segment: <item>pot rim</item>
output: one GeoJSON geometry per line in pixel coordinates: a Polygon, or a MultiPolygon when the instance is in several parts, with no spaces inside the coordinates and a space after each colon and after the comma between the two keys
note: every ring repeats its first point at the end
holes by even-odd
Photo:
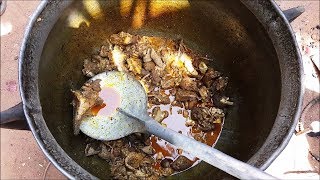
{"type": "Polygon", "coordinates": [[[274,0],[266,1],[271,4],[272,9],[262,9],[263,13],[259,9],[260,6],[265,6],[266,2],[246,0],[240,0],[256,17],[265,28],[275,47],[277,43],[281,43],[284,48],[279,50],[275,48],[277,52],[278,57],[281,71],[281,98],[275,123],[265,142],[262,146],[248,161],[248,163],[259,167],[264,171],[279,155],[285,148],[289,142],[295,130],[297,124],[300,117],[302,106],[304,90],[304,76],[303,65],[300,50],[290,23],[274,0]],[[278,136],[275,132],[281,122],[286,122],[291,120],[291,126],[286,133],[284,133],[281,143],[274,149],[270,149],[270,145],[278,136]],[[281,25],[285,26],[287,32],[283,32],[280,36],[290,36],[290,43],[274,38],[280,35],[275,30],[281,29],[281,25]],[[288,52],[288,54],[294,55],[296,62],[292,61],[289,56],[287,57],[279,57],[284,54],[287,54],[283,52],[288,52]],[[257,160],[259,156],[265,156],[266,152],[269,156],[262,162],[257,160]],[[275,11],[279,17],[272,17],[272,11],[275,11]],[[279,61],[282,58],[285,62],[279,61]],[[287,91],[289,95],[283,93],[287,91]],[[287,109],[290,105],[291,109],[287,109]],[[297,77],[290,77],[294,75],[297,77]],[[288,84],[285,83],[289,80],[288,84]]]}
{"type": "MultiPolygon", "coordinates": [[[[64,4],[66,8],[71,2],[62,2],[64,1],[51,2],[48,0],[43,0],[40,4],[30,19],[25,32],[20,51],[19,62],[19,81],[20,93],[23,105],[24,113],[32,133],[41,149],[45,155],[54,165],[58,169],[69,179],[74,179],[79,176],[88,178],[89,179],[96,179],[96,177],[89,173],[68,156],[56,141],[46,125],[42,115],[41,105],[39,100],[34,97],[39,97],[38,82],[37,84],[38,69],[33,67],[32,68],[28,67],[28,61],[33,61],[34,50],[40,46],[33,45],[32,42],[36,42],[35,38],[31,34],[36,24],[38,19],[46,8],[51,3],[59,3],[64,4]],[[56,158],[59,153],[64,153],[64,158],[60,159],[56,158]],[[33,78],[34,84],[30,84],[28,80],[33,78]],[[48,133],[44,135],[42,131],[44,128],[48,133]],[[56,145],[55,147],[50,146],[50,142],[56,145]]],[[[275,149],[265,152],[268,147],[267,141],[275,137],[273,136],[271,131],[263,146],[249,159],[248,163],[259,167],[263,170],[267,168],[285,148],[293,134],[294,130],[299,118],[301,110],[302,100],[304,92],[304,85],[303,83],[304,77],[300,52],[299,48],[294,36],[292,28],[282,12],[275,2],[271,0],[271,7],[270,11],[275,11],[280,21],[285,25],[290,37],[294,49],[295,57],[294,61],[296,61],[298,70],[297,74],[298,78],[297,82],[291,82],[290,87],[285,87],[283,83],[283,66],[281,69],[282,86],[281,95],[281,101],[276,119],[284,119],[282,121],[291,120],[291,127],[287,127],[288,130],[285,134],[284,138],[281,138],[281,144],[275,149]],[[289,102],[294,102],[295,107],[291,108],[294,114],[280,114],[287,108],[280,109],[289,102]],[[283,91],[284,89],[299,97],[295,99],[291,96],[284,96],[283,91]],[[268,158],[264,159],[258,157],[264,154],[261,153],[268,154],[268,158]],[[294,93],[290,88],[293,88],[294,93]]],[[[261,23],[265,21],[265,19],[257,17],[254,11],[253,3],[257,4],[261,2],[253,2],[242,0],[241,1],[258,19],[261,23]]],[[[278,124],[274,123],[273,130],[278,124]]],[[[41,51],[43,47],[40,47],[41,51]]]]}
{"type": "MultiPolygon", "coordinates": [[[[58,153],[64,152],[67,159],[72,163],[68,164],[74,171],[80,170],[80,173],[84,173],[84,177],[87,179],[98,179],[88,172],[79,165],[72,159],[69,157],[55,140],[53,136],[47,127],[38,127],[42,124],[37,124],[33,116],[41,114],[41,116],[36,118],[44,120],[42,116],[41,107],[40,102],[35,102],[29,103],[30,100],[35,101],[25,93],[27,89],[24,84],[24,73],[22,73],[24,67],[23,67],[25,59],[25,51],[29,51],[27,44],[29,43],[32,30],[39,17],[44,10],[50,2],[50,0],[43,0],[38,6],[30,18],[30,20],[26,28],[22,42],[19,54],[19,64],[18,68],[19,72],[19,84],[20,94],[23,106],[23,110],[28,124],[31,131],[36,140],[37,144],[45,155],[56,168],[61,172],[69,179],[76,179],[77,176],[75,176],[76,173],[71,174],[69,170],[65,170],[69,168],[63,168],[62,164],[54,157],[53,152],[48,151],[47,145],[51,142],[46,142],[47,139],[52,141],[58,146],[54,150],[60,151],[58,153]],[[40,130],[41,128],[45,128],[49,133],[49,137],[42,138],[40,130]]],[[[35,88],[37,93],[36,97],[39,96],[38,85],[36,82],[35,88]]],[[[70,4],[71,0],[70,2],[65,5],[70,4]]]]}

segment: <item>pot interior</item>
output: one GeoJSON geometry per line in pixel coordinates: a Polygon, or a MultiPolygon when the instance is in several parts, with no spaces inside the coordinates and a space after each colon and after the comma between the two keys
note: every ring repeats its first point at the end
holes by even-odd
{"type": "MultiPolygon", "coordinates": [[[[276,117],[280,100],[280,71],[279,64],[274,47],[263,27],[249,10],[239,1],[159,1],[152,0],[146,1],[136,0],[126,1],[122,0],[106,1],[99,1],[93,0],[88,2],[76,1],[66,9],[51,31],[47,39],[43,50],[39,67],[39,87],[43,116],[51,132],[59,144],[71,158],[93,175],[102,178],[108,178],[109,170],[108,163],[96,157],[85,157],[84,152],[85,146],[84,135],[74,136],[72,126],[72,101],[70,89],[80,88],[87,79],[82,74],[83,60],[98,50],[110,35],[121,31],[125,31],[134,34],[160,36],[176,39],[182,38],[187,46],[196,51],[213,59],[211,66],[229,77],[230,84],[226,94],[236,103],[229,110],[225,120],[224,128],[216,146],[216,148],[242,161],[247,161],[262,145],[270,132],[276,117]]],[[[170,177],[174,178],[192,178],[200,175],[205,178],[226,176],[226,174],[202,162],[189,170],[170,177]]]]}

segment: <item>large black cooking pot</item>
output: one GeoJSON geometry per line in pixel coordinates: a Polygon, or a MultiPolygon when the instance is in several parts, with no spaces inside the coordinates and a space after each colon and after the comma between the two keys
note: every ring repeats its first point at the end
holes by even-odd
{"type": "MultiPolygon", "coordinates": [[[[142,12],[143,7],[147,8],[141,26],[132,27],[132,21],[138,21],[134,10],[129,10],[127,16],[123,16],[123,1],[119,0],[97,1],[92,1],[88,4],[78,1],[58,1],[43,1],[33,16],[27,29],[21,50],[19,65],[19,72],[20,88],[24,112],[29,126],[43,152],[58,169],[69,178],[108,178],[109,170],[107,162],[95,157],[86,158],[84,154],[85,144],[83,135],[74,136],[72,128],[72,111],[70,89],[80,87],[86,80],[81,72],[84,57],[88,57],[97,50],[110,34],[125,31],[135,34],[163,36],[176,39],[181,37],[188,46],[197,51],[214,59],[211,65],[231,78],[230,87],[227,91],[227,95],[231,97],[235,104],[227,114],[224,127],[216,148],[232,156],[262,169],[266,169],[287,144],[293,132],[300,113],[301,99],[303,93],[301,57],[291,28],[284,15],[273,1],[265,0],[217,1],[189,1],[184,8],[171,8],[170,2],[163,3],[167,6],[158,17],[154,14],[158,9],[153,9],[155,1],[133,0],[132,9],[138,8],[142,12]],[[76,23],[83,18],[87,20],[82,23],[76,23]]],[[[185,172],[175,175],[169,178],[191,179],[198,177],[219,179],[228,175],[205,163],[201,163],[185,172]]],[[[8,121],[8,114],[2,114],[4,121],[8,121]]]]}

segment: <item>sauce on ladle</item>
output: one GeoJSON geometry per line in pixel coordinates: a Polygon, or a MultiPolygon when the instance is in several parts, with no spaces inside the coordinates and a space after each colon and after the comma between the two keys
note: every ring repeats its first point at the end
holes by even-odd
{"type": "Polygon", "coordinates": [[[99,97],[104,101],[102,105],[95,106],[92,108],[91,109],[91,113],[94,115],[106,116],[107,117],[112,115],[120,105],[120,99],[121,99],[120,95],[114,88],[108,87],[107,88],[103,88],[99,93],[99,97]]]}

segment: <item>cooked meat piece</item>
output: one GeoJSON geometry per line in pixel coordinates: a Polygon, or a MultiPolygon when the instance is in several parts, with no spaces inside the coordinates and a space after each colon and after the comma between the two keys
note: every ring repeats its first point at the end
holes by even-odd
{"type": "Polygon", "coordinates": [[[122,155],[121,148],[117,147],[114,147],[112,152],[115,157],[120,157],[122,155]]]}
{"type": "Polygon", "coordinates": [[[135,133],[129,136],[127,136],[127,140],[130,142],[130,146],[134,148],[138,148],[140,149],[144,147],[145,147],[143,136],[142,136],[137,133],[135,133]]]}
{"type": "Polygon", "coordinates": [[[175,100],[178,101],[186,101],[197,100],[198,98],[197,93],[193,91],[183,90],[184,89],[179,89],[178,91],[177,89],[175,100]]]}
{"type": "Polygon", "coordinates": [[[208,89],[204,86],[203,86],[199,89],[199,93],[201,97],[203,100],[208,98],[208,89]]]}
{"type": "Polygon", "coordinates": [[[223,96],[220,100],[221,103],[227,105],[233,105],[234,103],[228,99],[230,98],[228,97],[223,96]]]}
{"type": "Polygon", "coordinates": [[[184,118],[188,118],[189,116],[189,112],[187,110],[183,110],[183,113],[182,114],[184,118]]]}
{"type": "MultiPolygon", "coordinates": [[[[126,146],[121,148],[121,153],[122,157],[124,157],[128,156],[128,155],[131,151],[130,152],[131,147],[128,147],[126,146]]],[[[122,140],[122,139],[121,138],[121,140],[122,140]]]]}
{"type": "Polygon", "coordinates": [[[193,162],[184,156],[179,156],[171,165],[172,168],[177,171],[181,171],[186,169],[192,166],[193,162]]]}
{"type": "Polygon", "coordinates": [[[125,166],[111,166],[111,173],[113,177],[113,179],[128,179],[127,171],[125,166]]]}
{"type": "Polygon", "coordinates": [[[115,147],[117,147],[121,148],[125,145],[123,141],[121,140],[117,140],[113,141],[114,148],[115,147]]]}
{"type": "Polygon", "coordinates": [[[175,96],[176,92],[176,89],[174,88],[169,90],[170,95],[175,96]]]}
{"type": "Polygon", "coordinates": [[[160,69],[156,68],[155,69],[151,71],[151,76],[152,82],[154,85],[158,85],[161,81],[161,79],[163,75],[162,71],[160,69]]]}
{"type": "Polygon", "coordinates": [[[134,45],[129,45],[125,46],[123,51],[125,55],[126,53],[127,57],[134,57],[138,58],[140,57],[140,53],[136,44],[132,44],[134,45]]]}
{"type": "Polygon", "coordinates": [[[152,86],[151,81],[148,77],[150,74],[148,74],[145,76],[140,80],[139,81],[143,87],[145,89],[146,93],[152,92],[154,90],[154,86],[152,86]]]}
{"type": "Polygon", "coordinates": [[[170,164],[174,161],[171,159],[166,158],[162,160],[160,164],[162,166],[160,167],[166,168],[170,167],[170,164]]]}
{"type": "Polygon", "coordinates": [[[155,62],[155,64],[161,68],[164,68],[165,66],[165,65],[162,60],[161,58],[154,49],[151,49],[150,55],[151,59],[155,62]]]}
{"type": "Polygon", "coordinates": [[[84,67],[82,71],[85,76],[91,77],[95,76],[95,75],[103,72],[108,70],[108,71],[116,69],[112,62],[110,62],[107,58],[103,58],[98,55],[94,55],[91,59],[86,59],[85,58],[83,67],[84,67]]]}
{"type": "Polygon", "coordinates": [[[203,137],[203,134],[201,133],[197,133],[193,136],[194,138],[194,139],[200,142],[204,143],[205,141],[203,137]]]}
{"type": "Polygon", "coordinates": [[[207,65],[202,61],[199,63],[199,69],[202,74],[205,74],[208,69],[207,65]]]}
{"type": "Polygon", "coordinates": [[[154,148],[150,145],[148,146],[146,146],[141,149],[143,152],[149,155],[153,155],[155,152],[154,148]]]}
{"type": "Polygon", "coordinates": [[[85,150],[85,154],[86,156],[90,156],[95,155],[100,153],[101,151],[100,143],[98,142],[95,142],[87,144],[85,150]]]}
{"type": "Polygon", "coordinates": [[[215,90],[219,91],[223,91],[227,85],[228,83],[228,78],[226,77],[220,77],[214,82],[215,90]]]}
{"type": "Polygon", "coordinates": [[[128,66],[129,70],[130,71],[134,73],[135,74],[141,74],[142,68],[142,63],[140,59],[139,58],[131,57],[132,58],[128,58],[127,61],[128,66]]]}
{"type": "Polygon", "coordinates": [[[216,106],[216,107],[223,108],[227,106],[233,105],[234,103],[228,99],[230,98],[225,96],[220,93],[215,93],[213,96],[213,101],[216,106]]]}
{"type": "Polygon", "coordinates": [[[169,113],[166,111],[161,111],[160,107],[157,107],[153,108],[152,112],[152,116],[157,122],[161,123],[164,119],[168,117],[169,113]]]}
{"type": "Polygon", "coordinates": [[[75,135],[79,134],[80,129],[79,128],[84,115],[91,116],[91,111],[90,113],[91,108],[95,106],[103,104],[103,100],[99,97],[99,93],[101,90],[99,82],[102,80],[93,80],[95,81],[88,82],[83,85],[80,90],[72,91],[74,98],[72,103],[74,108],[74,119],[73,123],[74,127],[74,133],[75,135]]]}
{"type": "Polygon", "coordinates": [[[190,126],[194,126],[195,125],[195,121],[192,120],[188,118],[186,121],[185,125],[188,127],[190,126]]]}
{"type": "Polygon", "coordinates": [[[144,69],[151,72],[152,71],[155,69],[155,63],[151,61],[149,62],[144,62],[143,65],[144,69]]]}
{"type": "Polygon", "coordinates": [[[109,57],[110,52],[110,48],[107,46],[103,46],[105,45],[101,46],[99,55],[104,58],[109,57]]]}
{"type": "Polygon", "coordinates": [[[142,54],[143,60],[145,62],[149,62],[153,61],[158,67],[163,68],[165,67],[165,65],[161,58],[158,54],[154,49],[149,47],[150,48],[147,48],[143,47],[145,48],[140,48],[141,50],[143,49],[142,53],[139,54],[142,54]]]}
{"type": "Polygon", "coordinates": [[[128,33],[122,32],[121,32],[117,34],[112,34],[110,37],[110,41],[112,44],[121,45],[127,45],[137,42],[138,38],[138,36],[134,36],[128,33]]]}
{"type": "Polygon", "coordinates": [[[97,67],[100,69],[99,67],[102,66],[103,66],[104,69],[105,65],[104,64],[102,65],[96,64],[98,63],[93,62],[89,59],[85,59],[84,62],[83,68],[84,67],[82,71],[84,75],[88,77],[92,77],[96,75],[97,73],[96,71],[97,67]]]}
{"type": "Polygon", "coordinates": [[[144,158],[146,156],[142,153],[132,152],[125,158],[125,163],[126,167],[132,170],[136,170],[137,169],[144,158]]]}
{"type": "Polygon", "coordinates": [[[169,95],[164,94],[157,92],[156,92],[152,94],[151,93],[147,96],[150,98],[148,98],[150,103],[157,105],[164,104],[170,104],[170,100],[169,95]]]}
{"type": "MultiPolygon", "coordinates": [[[[134,173],[139,177],[145,177],[143,178],[148,179],[153,176],[158,176],[160,174],[158,173],[157,172],[154,167],[155,163],[154,158],[153,160],[152,156],[146,156],[142,161],[140,165],[139,170],[134,173]]],[[[154,178],[156,177],[152,177],[154,178]]]]}
{"type": "Polygon", "coordinates": [[[152,156],[146,155],[143,159],[141,163],[140,162],[140,167],[149,166],[154,164],[155,162],[155,161],[152,156]]]}
{"type": "Polygon", "coordinates": [[[167,64],[169,64],[172,60],[172,54],[174,53],[167,48],[164,48],[160,50],[160,54],[164,63],[167,64]]]}
{"type": "Polygon", "coordinates": [[[141,74],[143,77],[150,74],[149,71],[145,70],[147,69],[142,69],[141,72],[141,74]]]}
{"type": "Polygon", "coordinates": [[[162,168],[161,171],[161,175],[167,177],[165,176],[169,176],[173,174],[174,172],[175,171],[171,168],[169,167],[167,168],[162,168]]]}
{"type": "Polygon", "coordinates": [[[202,79],[202,81],[206,86],[206,87],[210,88],[212,85],[215,79],[219,77],[220,75],[221,77],[221,73],[212,69],[213,68],[208,68],[207,72],[206,73],[202,79]]]}
{"type": "Polygon", "coordinates": [[[184,66],[187,70],[187,71],[191,76],[195,77],[199,75],[198,71],[195,69],[192,63],[192,59],[188,56],[186,54],[182,54],[181,58],[184,58],[182,57],[187,56],[184,61],[184,66]]]}
{"type": "Polygon", "coordinates": [[[156,155],[156,159],[158,160],[162,160],[164,157],[163,153],[162,152],[158,152],[156,155]]]}
{"type": "Polygon", "coordinates": [[[207,101],[197,104],[197,107],[206,107],[210,108],[211,107],[215,107],[213,103],[213,102],[210,101],[212,100],[208,101],[207,101]]]}
{"type": "Polygon", "coordinates": [[[185,105],[185,109],[190,110],[197,106],[199,104],[197,100],[191,100],[193,101],[188,101],[184,103],[185,105]]]}
{"type": "Polygon", "coordinates": [[[198,72],[195,69],[192,63],[193,60],[192,60],[190,56],[189,56],[185,53],[183,53],[180,57],[181,60],[184,64],[184,66],[188,73],[189,74],[193,76],[198,76],[198,72]]]}
{"type": "Polygon", "coordinates": [[[151,145],[150,135],[145,134],[143,135],[146,135],[147,138],[145,139],[144,144],[148,146],[151,145]]]}
{"type": "Polygon", "coordinates": [[[170,89],[176,86],[174,85],[179,82],[176,82],[177,79],[172,77],[168,75],[166,76],[164,76],[161,81],[161,87],[164,89],[170,89]]]}
{"type": "Polygon", "coordinates": [[[125,55],[120,47],[116,45],[111,52],[112,56],[112,60],[116,67],[117,67],[118,71],[122,71],[127,72],[128,70],[126,66],[125,67],[125,63],[126,55],[125,55]]]}
{"type": "Polygon", "coordinates": [[[172,106],[176,106],[182,108],[183,108],[183,103],[181,102],[179,102],[175,100],[171,103],[172,106]]]}
{"type": "Polygon", "coordinates": [[[217,108],[211,107],[212,108],[204,107],[196,107],[191,110],[191,118],[198,123],[199,127],[202,131],[206,131],[213,130],[215,126],[214,124],[218,123],[217,119],[220,119],[224,117],[224,114],[222,110],[217,108]]]}
{"type": "Polygon", "coordinates": [[[151,54],[151,48],[147,48],[149,49],[146,49],[142,52],[143,56],[143,61],[146,62],[151,62],[152,61],[151,54]]]}
{"type": "Polygon", "coordinates": [[[116,157],[112,154],[111,149],[107,148],[107,147],[106,145],[101,143],[100,145],[101,149],[101,150],[98,154],[99,157],[105,160],[110,161],[114,159],[116,157]]]}
{"type": "Polygon", "coordinates": [[[197,82],[191,79],[191,78],[187,76],[185,77],[184,77],[180,83],[180,87],[185,90],[193,91],[197,91],[198,90],[197,86],[197,82]]]}
{"type": "Polygon", "coordinates": [[[136,170],[134,175],[139,179],[146,179],[148,175],[147,173],[143,172],[140,170],[136,170]]]}

